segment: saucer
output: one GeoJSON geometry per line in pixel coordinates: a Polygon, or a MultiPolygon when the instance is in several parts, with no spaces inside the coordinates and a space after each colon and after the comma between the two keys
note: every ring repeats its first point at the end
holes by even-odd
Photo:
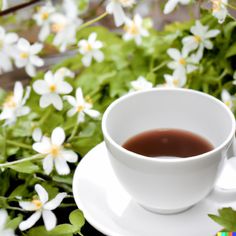
{"type": "Polygon", "coordinates": [[[73,181],[73,193],[77,206],[82,210],[87,221],[99,231],[106,235],[113,236],[158,236],[162,235],[169,236],[180,236],[184,235],[195,236],[207,236],[214,235],[223,228],[209,218],[207,214],[217,214],[217,209],[224,207],[236,207],[236,190],[232,191],[228,191],[229,187],[226,180],[225,182],[228,187],[224,188],[224,174],[227,181],[228,169],[224,172],[221,178],[221,185],[218,184],[217,189],[210,194],[203,200],[193,207],[186,211],[178,214],[168,215],[155,214],[146,210],[136,203],[120,184],[115,175],[110,164],[104,142],[91,150],[80,162],[76,169],[73,181]]]}

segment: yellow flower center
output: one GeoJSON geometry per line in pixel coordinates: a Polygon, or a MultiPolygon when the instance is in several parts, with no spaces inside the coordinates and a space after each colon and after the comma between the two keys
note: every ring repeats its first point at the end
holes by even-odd
{"type": "Polygon", "coordinates": [[[13,95],[11,95],[6,98],[4,104],[3,102],[3,107],[6,108],[15,108],[16,106],[16,101],[15,103],[13,95]]]}
{"type": "Polygon", "coordinates": [[[25,52],[21,52],[20,54],[20,58],[25,59],[27,59],[29,56],[29,54],[25,52]]]}
{"type": "Polygon", "coordinates": [[[60,147],[61,146],[53,145],[51,147],[50,153],[53,157],[57,157],[59,155],[60,151],[60,147]]]}
{"type": "Polygon", "coordinates": [[[65,28],[65,24],[59,23],[55,23],[51,25],[51,28],[52,32],[57,33],[61,31],[65,28]]]}
{"type": "Polygon", "coordinates": [[[82,105],[81,105],[77,107],[77,112],[79,112],[83,111],[85,107],[82,105]]]}
{"type": "Polygon", "coordinates": [[[178,87],[179,83],[179,80],[178,79],[174,79],[173,82],[174,86],[178,87]]]}
{"type": "Polygon", "coordinates": [[[212,4],[212,8],[213,12],[217,12],[221,10],[221,3],[222,5],[221,0],[211,0],[212,4]]]}
{"type": "Polygon", "coordinates": [[[136,26],[134,22],[131,22],[133,23],[129,26],[126,25],[124,28],[124,30],[128,33],[132,35],[138,35],[139,34],[139,30],[137,26],[136,26]]]}
{"type": "Polygon", "coordinates": [[[225,104],[226,106],[231,107],[231,101],[226,101],[225,104]]]}
{"type": "Polygon", "coordinates": [[[35,200],[32,200],[32,203],[35,205],[36,209],[40,209],[42,206],[43,205],[41,201],[37,199],[33,199],[35,200]]]}
{"type": "Polygon", "coordinates": [[[57,85],[53,84],[51,86],[50,84],[49,90],[50,88],[50,92],[55,92],[57,87],[55,86],[57,85]]]}
{"type": "Polygon", "coordinates": [[[48,12],[45,12],[41,13],[41,19],[43,20],[47,20],[49,16],[49,13],[48,12]]]}
{"type": "Polygon", "coordinates": [[[93,50],[91,49],[93,49],[91,44],[89,43],[87,43],[86,45],[85,43],[84,50],[88,52],[91,51],[93,50]]]}
{"type": "Polygon", "coordinates": [[[197,43],[199,43],[203,40],[202,39],[200,36],[196,35],[195,34],[194,39],[197,43]]]}
{"type": "Polygon", "coordinates": [[[184,58],[180,58],[179,61],[180,64],[182,65],[186,65],[186,60],[184,58]]]}
{"type": "Polygon", "coordinates": [[[91,106],[93,102],[91,97],[87,95],[85,98],[86,102],[91,104],[91,106]]]}

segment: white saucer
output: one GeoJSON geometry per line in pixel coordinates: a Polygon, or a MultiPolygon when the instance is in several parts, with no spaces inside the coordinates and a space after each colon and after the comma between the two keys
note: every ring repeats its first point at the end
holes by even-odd
{"type": "MultiPolygon", "coordinates": [[[[217,214],[217,209],[224,207],[236,207],[236,191],[229,193],[223,193],[219,190],[212,193],[205,199],[190,209],[182,213],[173,215],[161,215],[150,212],[144,209],[131,199],[130,195],[122,187],[114,174],[109,162],[106,150],[105,144],[101,143],[89,152],[81,161],[76,169],[73,181],[73,193],[77,206],[82,210],[87,221],[103,234],[111,236],[181,236],[185,235],[192,236],[207,236],[214,235],[223,228],[211,220],[207,214],[217,214]]],[[[221,182],[223,182],[221,177],[221,182]]]]}

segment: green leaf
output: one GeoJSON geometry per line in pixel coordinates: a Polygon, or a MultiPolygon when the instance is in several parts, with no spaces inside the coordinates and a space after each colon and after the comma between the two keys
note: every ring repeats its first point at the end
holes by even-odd
{"type": "Polygon", "coordinates": [[[19,225],[23,218],[22,214],[21,216],[20,214],[19,216],[7,222],[6,227],[6,228],[10,228],[14,230],[17,228],[18,228],[19,225]]]}
{"type": "Polygon", "coordinates": [[[17,197],[19,196],[28,197],[27,194],[28,196],[28,192],[27,185],[25,184],[23,184],[18,186],[11,192],[12,193],[8,196],[11,198],[17,197]]]}
{"type": "Polygon", "coordinates": [[[232,56],[236,55],[236,43],[234,43],[226,52],[225,58],[228,58],[232,56]]]}
{"type": "Polygon", "coordinates": [[[4,196],[6,193],[10,185],[10,172],[8,169],[6,170],[2,172],[1,173],[1,169],[0,172],[0,196],[4,196]]]}
{"type": "Polygon", "coordinates": [[[76,228],[79,230],[80,230],[85,223],[85,219],[83,214],[81,210],[77,209],[78,210],[75,210],[72,212],[71,213],[69,216],[70,223],[76,228]]]}
{"type": "Polygon", "coordinates": [[[18,172],[23,173],[31,174],[39,171],[41,169],[38,166],[29,161],[25,162],[17,164],[10,166],[8,167],[18,172]]]}
{"type": "Polygon", "coordinates": [[[53,230],[49,231],[46,230],[44,226],[41,226],[30,229],[28,233],[28,236],[73,236],[73,234],[75,231],[74,227],[72,225],[68,224],[63,224],[56,226],[53,230]]]}
{"type": "Polygon", "coordinates": [[[3,6],[3,0],[0,0],[0,12],[2,10],[3,6]]]}
{"type": "Polygon", "coordinates": [[[218,210],[219,216],[215,215],[209,214],[209,217],[217,223],[224,227],[227,231],[236,231],[236,211],[231,208],[225,208],[218,210]]]}

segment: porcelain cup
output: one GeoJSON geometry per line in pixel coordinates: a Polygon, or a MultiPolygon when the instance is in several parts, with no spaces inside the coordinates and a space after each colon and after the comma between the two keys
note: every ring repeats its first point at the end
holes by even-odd
{"type": "Polygon", "coordinates": [[[178,89],[156,88],[150,90],[132,93],[124,96],[116,100],[109,106],[104,114],[102,122],[102,129],[110,161],[113,169],[118,179],[122,185],[135,201],[145,208],[151,211],[164,214],[178,213],[187,209],[205,198],[214,188],[216,181],[220,174],[226,159],[234,141],[235,129],[235,119],[232,113],[228,107],[218,99],[204,93],[188,89],[178,89]],[[131,137],[142,132],[160,128],[181,129],[189,131],[199,135],[210,141],[213,145],[214,149],[206,153],[200,155],[187,158],[152,158],[137,154],[123,148],[122,144],[131,137]]]}

